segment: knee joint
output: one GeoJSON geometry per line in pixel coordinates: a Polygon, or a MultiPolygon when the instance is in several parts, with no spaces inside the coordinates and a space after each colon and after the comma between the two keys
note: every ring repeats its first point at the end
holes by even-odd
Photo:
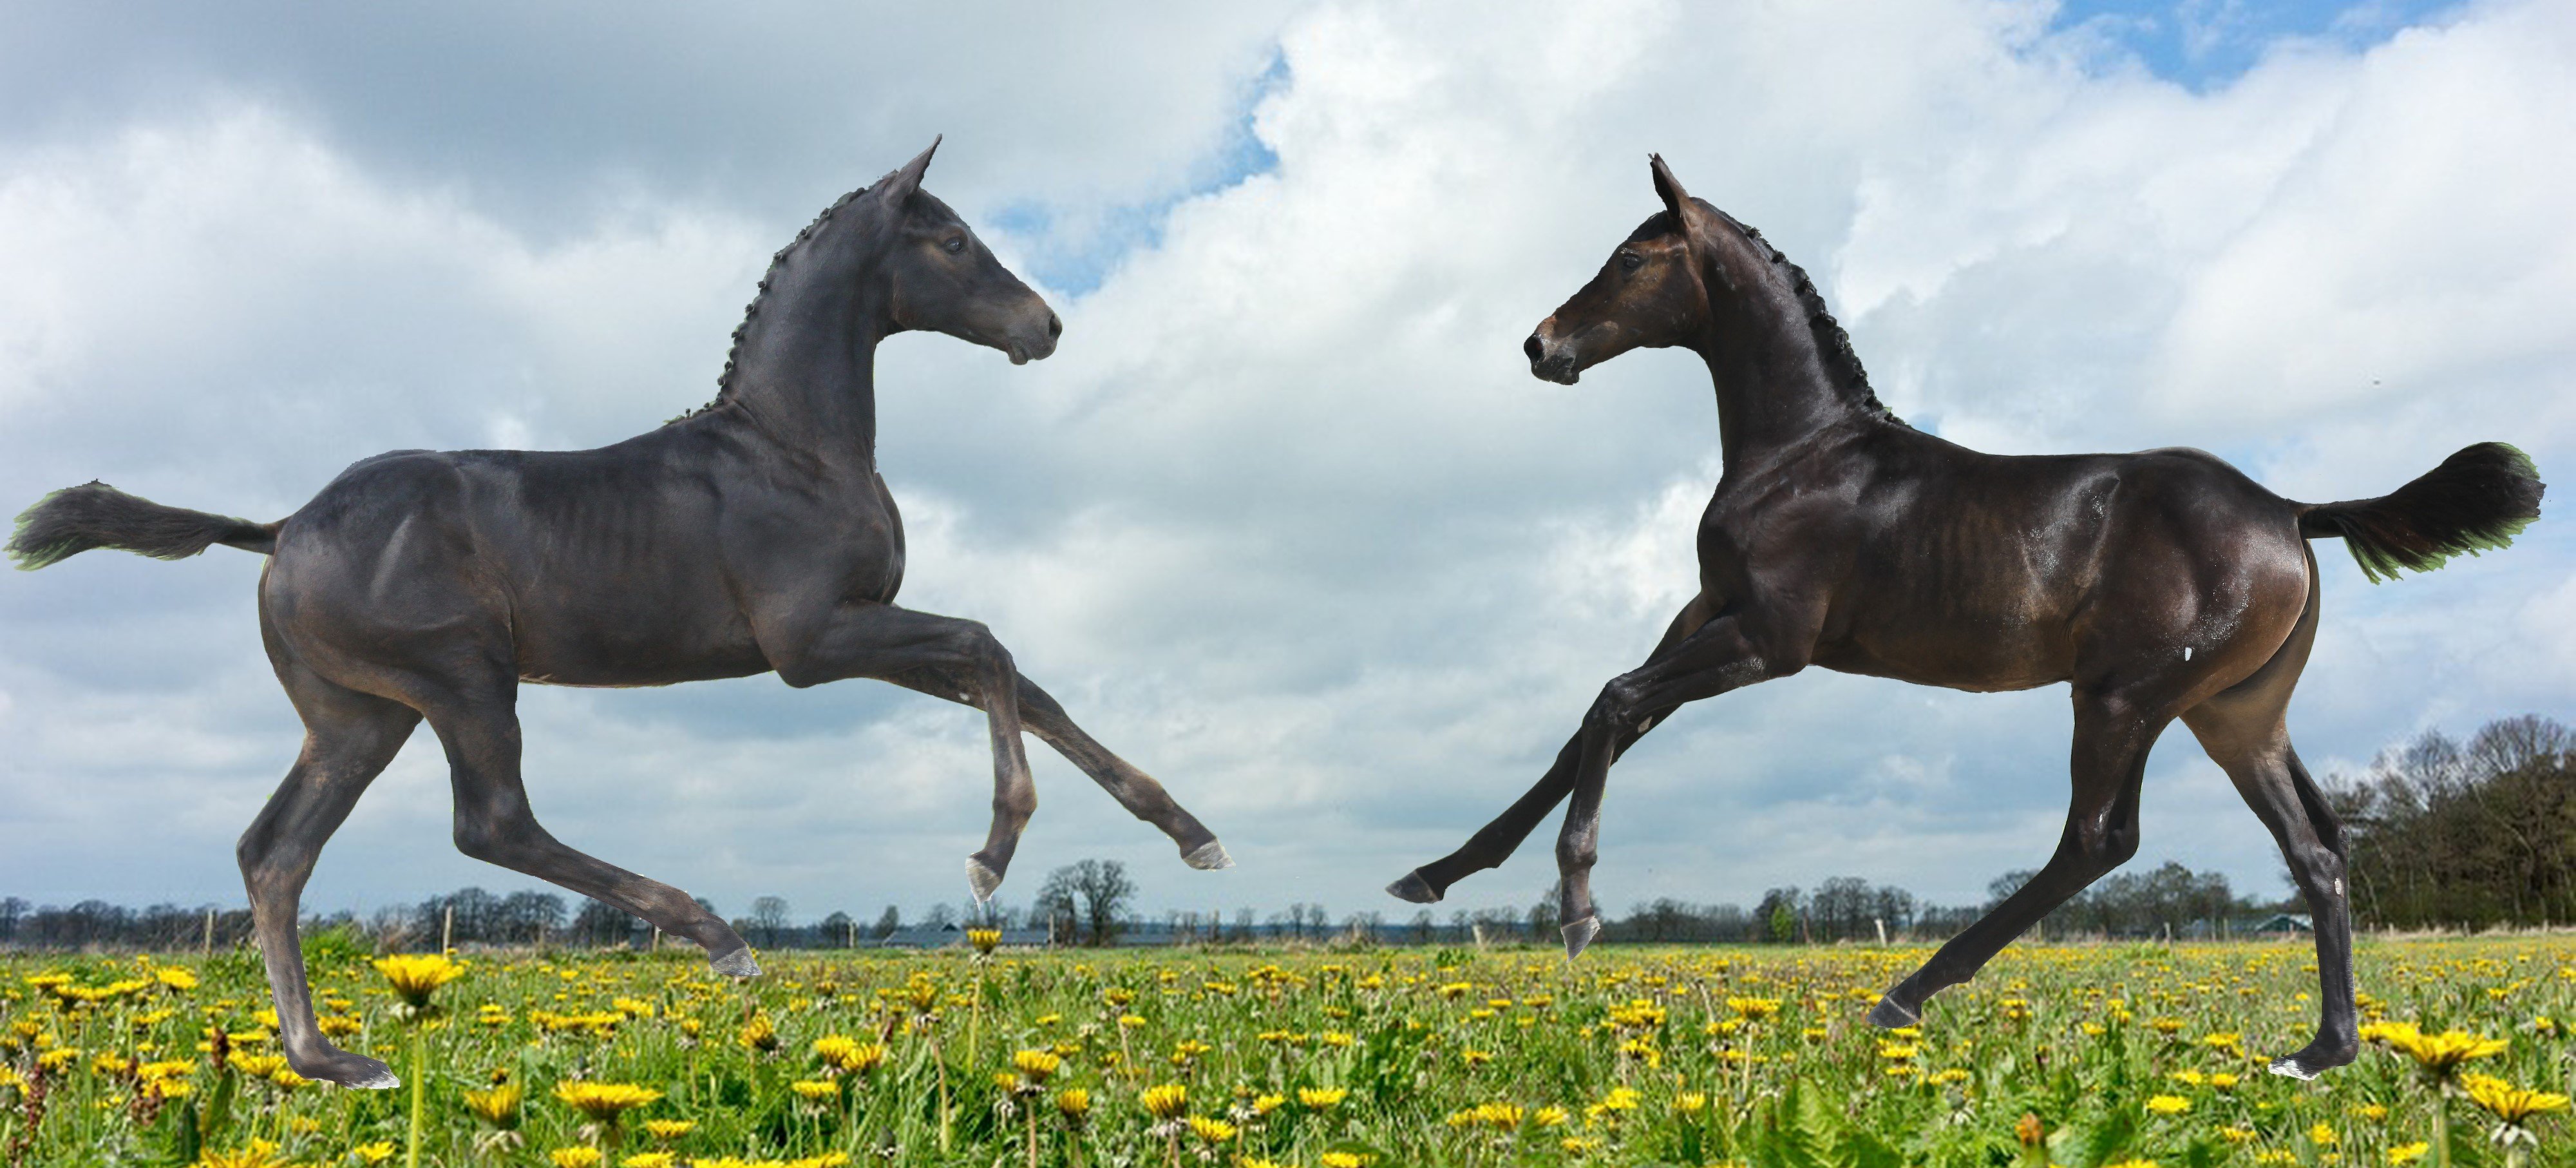
{"type": "Polygon", "coordinates": [[[533,821],[512,817],[459,816],[455,820],[453,834],[455,845],[461,853],[475,859],[506,865],[509,858],[519,853],[537,829],[533,821]]]}

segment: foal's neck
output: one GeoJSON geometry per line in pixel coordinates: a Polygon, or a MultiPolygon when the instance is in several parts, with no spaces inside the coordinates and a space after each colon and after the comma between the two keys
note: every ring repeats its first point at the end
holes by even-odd
{"type": "Polygon", "coordinates": [[[736,361],[734,399],[743,418],[772,441],[827,465],[850,465],[873,470],[876,423],[873,387],[873,353],[888,331],[887,292],[875,271],[877,254],[864,240],[836,236],[868,225],[845,219],[827,223],[774,265],[745,328],[736,361]]]}
{"type": "Polygon", "coordinates": [[[1727,467],[1743,465],[1842,425],[1861,423],[1879,414],[1866,388],[1849,385],[1834,374],[1818,344],[1806,307],[1773,266],[1763,263],[1758,280],[1723,282],[1712,272],[1709,285],[1711,317],[1691,347],[1701,355],[1710,372],[1720,416],[1722,456],[1727,467]]]}

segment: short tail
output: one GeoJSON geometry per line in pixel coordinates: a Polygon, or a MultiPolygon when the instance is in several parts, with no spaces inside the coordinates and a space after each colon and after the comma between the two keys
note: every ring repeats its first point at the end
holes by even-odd
{"type": "Polygon", "coordinates": [[[2545,488],[2530,457],[2511,445],[2488,441],[2461,449],[2428,473],[2379,498],[2316,505],[2299,504],[2299,531],[2307,538],[2343,537],[2366,576],[2374,582],[2395,577],[2401,569],[2424,573],[2442,566],[2453,555],[2503,548],[2540,514],[2539,504],[2545,488]]]}
{"type": "Polygon", "coordinates": [[[273,552],[278,526],[155,504],[95,481],[53,492],[20,515],[5,550],[21,570],[36,570],[92,548],[116,548],[162,559],[179,559],[198,554],[216,543],[264,554],[273,552]]]}

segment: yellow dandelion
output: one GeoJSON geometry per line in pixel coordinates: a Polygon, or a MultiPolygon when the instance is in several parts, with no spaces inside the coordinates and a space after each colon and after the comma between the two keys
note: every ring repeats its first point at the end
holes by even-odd
{"type": "Polygon", "coordinates": [[[1138,1103],[1149,1115],[1162,1120],[1170,1120],[1180,1115],[1187,1106],[1187,1086],[1180,1084],[1166,1084],[1146,1089],[1138,1095],[1138,1103]]]}
{"type": "Polygon", "coordinates": [[[397,1153],[397,1145],[390,1141],[378,1141],[354,1146],[350,1153],[363,1164],[371,1166],[385,1163],[397,1153]]]}
{"type": "Polygon", "coordinates": [[[1190,1130],[1194,1136],[1211,1145],[1220,1145],[1233,1140],[1238,1133],[1236,1126],[1226,1121],[1203,1116],[1190,1116],[1187,1122],[1190,1130]]]}
{"type": "Polygon", "coordinates": [[[1042,1084],[1061,1067],[1061,1059],[1049,1050],[1020,1050],[1013,1055],[1013,1063],[1021,1079],[1033,1085],[1042,1084]]]}
{"type": "Polygon", "coordinates": [[[2191,1110],[2191,1104],[2186,1098],[2174,1095],[2156,1095],[2147,1100],[2144,1106],[2149,1112],[2163,1116],[2174,1116],[2184,1114],[2191,1110]]]}
{"type": "Polygon", "coordinates": [[[506,1130],[516,1126],[522,1114],[523,1089],[516,1083],[505,1083],[486,1090],[466,1091],[464,1097],[467,1107],[479,1120],[498,1129],[506,1130]]]}
{"type": "Polygon", "coordinates": [[[1347,1090],[1342,1088],[1303,1087],[1297,1090],[1297,1101],[1304,1107],[1315,1110],[1328,1110],[1340,1104],[1347,1096],[1347,1090]]]}
{"type": "Polygon", "coordinates": [[[697,1125],[696,1120],[661,1119],[645,1121],[644,1126],[647,1133],[657,1140],[668,1142],[679,1138],[693,1131],[697,1125]]]}
{"type": "Polygon", "coordinates": [[[576,1080],[558,1083],[554,1090],[555,1097],[595,1122],[613,1122],[625,1111],[650,1104],[662,1098],[663,1091],[632,1084],[576,1080]]]}
{"type": "Polygon", "coordinates": [[[1367,1161],[1360,1153],[1329,1151],[1319,1156],[1319,1162],[1322,1168],[1362,1168],[1367,1161]]]}
{"type": "Polygon", "coordinates": [[[396,955],[374,960],[373,966],[404,1001],[415,1010],[427,1007],[436,990],[462,977],[467,967],[441,954],[431,955],[396,955]]]}
{"type": "Polygon", "coordinates": [[[779,1040],[774,1025],[765,1011],[757,1011],[743,1026],[737,1036],[738,1044],[747,1049],[762,1052],[774,1051],[778,1046],[779,1040]]]}
{"type": "Polygon", "coordinates": [[[1080,1088],[1069,1088],[1058,1093],[1054,1098],[1054,1105],[1059,1114],[1070,1122],[1078,1123],[1088,1116],[1091,1106],[1091,1099],[1087,1090],[1080,1088]]]}
{"type": "Polygon", "coordinates": [[[805,1100],[818,1102],[838,1097],[840,1089],[839,1080],[825,1079],[823,1080],[801,1080],[791,1083],[791,1090],[805,1100]]]}
{"type": "Polygon", "coordinates": [[[2381,1042],[2414,1060],[2422,1074],[2437,1081],[2447,1081],[2456,1075],[2461,1063],[2500,1054],[2509,1048],[2508,1039],[2491,1039],[2454,1029],[2438,1034],[2426,1034],[2414,1024],[2403,1022],[2380,1022],[2363,1025],[2359,1033],[2364,1040],[2381,1042]]]}
{"type": "Polygon", "coordinates": [[[2460,1084],[2473,1102],[2509,1126],[2524,1127],[2531,1116],[2568,1109],[2570,1102],[2569,1096],[2514,1086],[2501,1078],[2472,1073],[2461,1077],[2460,1084]]]}
{"type": "Polygon", "coordinates": [[[620,1168],[674,1168],[676,1158],[674,1153],[667,1151],[648,1151],[623,1157],[619,1162],[620,1168]]]}
{"type": "Polygon", "coordinates": [[[573,1146],[553,1149],[547,1155],[552,1168],[595,1168],[603,1160],[602,1154],[598,1149],[585,1146],[573,1146]]]}
{"type": "Polygon", "coordinates": [[[2412,1163],[2422,1158],[2429,1152],[2431,1145],[2427,1142],[2419,1142],[2390,1146],[2385,1153],[2385,1163],[2393,1168],[2412,1163]]]}
{"type": "Polygon", "coordinates": [[[981,955],[990,955],[1001,941],[1001,934],[998,929],[982,928],[967,929],[967,939],[971,946],[981,955]]]}

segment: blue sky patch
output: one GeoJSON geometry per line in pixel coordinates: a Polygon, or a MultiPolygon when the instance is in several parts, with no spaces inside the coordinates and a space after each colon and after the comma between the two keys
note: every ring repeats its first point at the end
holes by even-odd
{"type": "Polygon", "coordinates": [[[2267,48],[2284,39],[2320,39],[2359,50],[2385,41],[2407,26],[2426,23],[2462,6],[2458,0],[2073,0],[2065,0],[2052,23],[2052,31],[2086,30],[2133,55],[2154,74],[2200,92],[2232,82],[2259,62],[2267,48]]]}
{"type": "Polygon", "coordinates": [[[1121,258],[1138,248],[1159,245],[1162,227],[1172,209],[1185,200],[1220,191],[1278,169],[1279,157],[1258,135],[1253,121],[1261,102],[1290,83],[1290,69],[1283,53],[1274,48],[1264,69],[1243,83],[1236,110],[1218,144],[1191,167],[1183,187],[1146,202],[1110,207],[1095,213],[1072,213],[1039,199],[1010,203],[992,216],[996,228],[1027,240],[1032,248],[1027,263],[1030,275],[1049,289],[1078,297],[1096,289],[1121,258]]]}

